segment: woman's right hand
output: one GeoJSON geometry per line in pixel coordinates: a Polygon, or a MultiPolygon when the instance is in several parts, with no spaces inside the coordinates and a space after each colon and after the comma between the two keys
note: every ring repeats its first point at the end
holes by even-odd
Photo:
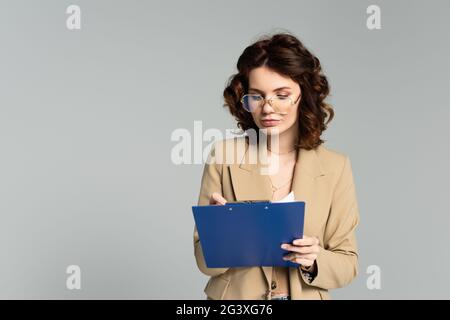
{"type": "Polygon", "coordinates": [[[227,201],[220,193],[215,192],[211,194],[210,199],[210,205],[225,205],[227,201]]]}

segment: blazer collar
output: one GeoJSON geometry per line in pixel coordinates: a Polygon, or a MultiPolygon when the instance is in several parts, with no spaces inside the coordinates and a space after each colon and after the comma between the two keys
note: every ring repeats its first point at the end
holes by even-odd
{"type": "MultiPolygon", "coordinates": [[[[247,139],[245,139],[245,153],[238,165],[232,165],[229,167],[232,180],[233,191],[237,201],[252,200],[271,200],[271,186],[269,176],[263,173],[267,166],[259,161],[257,145],[250,145],[247,139]]],[[[302,186],[301,183],[306,184],[312,179],[326,175],[315,149],[312,150],[300,149],[297,155],[294,173],[292,189],[296,200],[301,199],[302,186]]]]}

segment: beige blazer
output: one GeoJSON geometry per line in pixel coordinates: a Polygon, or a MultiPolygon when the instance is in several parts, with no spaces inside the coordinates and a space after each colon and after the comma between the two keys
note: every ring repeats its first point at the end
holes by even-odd
{"type": "MultiPolygon", "coordinates": [[[[296,201],[305,201],[305,212],[304,235],[319,237],[321,249],[316,260],[317,274],[311,284],[298,268],[289,268],[290,289],[291,299],[331,299],[327,290],[345,286],[351,282],[358,273],[357,250],[355,235],[355,229],[359,221],[359,212],[349,156],[328,149],[322,145],[313,150],[300,149],[295,168],[292,187],[296,201]]],[[[260,171],[261,163],[251,162],[249,143],[248,139],[241,137],[217,141],[209,155],[210,159],[222,152],[225,160],[227,150],[234,150],[236,161],[230,164],[217,162],[205,164],[201,183],[198,205],[208,205],[210,196],[214,192],[220,192],[227,201],[257,200],[271,199],[271,187],[269,177],[260,171]],[[245,148],[239,160],[239,148],[245,148]]],[[[206,266],[198,233],[195,225],[194,230],[194,249],[197,266],[201,272],[210,277],[204,291],[209,299],[244,299],[248,300],[271,299],[272,267],[212,268],[206,266]]]]}

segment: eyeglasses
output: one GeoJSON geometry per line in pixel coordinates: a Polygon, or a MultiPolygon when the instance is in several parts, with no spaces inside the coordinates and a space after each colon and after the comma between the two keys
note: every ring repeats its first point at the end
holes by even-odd
{"type": "Polygon", "coordinates": [[[247,94],[242,97],[241,102],[245,110],[249,112],[255,112],[259,108],[264,106],[267,102],[277,113],[281,113],[285,112],[292,106],[297,103],[301,96],[301,92],[299,96],[294,102],[291,97],[287,95],[275,95],[269,98],[265,99],[259,94],[247,94]]]}

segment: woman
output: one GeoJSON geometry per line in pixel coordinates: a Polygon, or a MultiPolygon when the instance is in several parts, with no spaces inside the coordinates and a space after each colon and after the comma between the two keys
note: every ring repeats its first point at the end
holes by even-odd
{"type": "Polygon", "coordinates": [[[211,277],[204,291],[210,299],[330,299],[328,289],[343,287],[351,282],[358,273],[355,229],[360,219],[349,156],[324,148],[321,135],[334,115],[332,108],[324,102],[329,92],[328,82],[322,72],[319,60],[294,36],[284,33],[263,38],[246,48],[237,62],[238,73],[232,76],[224,92],[225,105],[236,119],[239,127],[244,130],[260,130],[268,136],[275,133],[278,138],[278,149],[271,148],[273,139],[268,138],[265,146],[270,159],[278,159],[279,169],[272,174],[261,174],[261,161],[249,165],[250,138],[234,138],[216,143],[210,154],[212,158],[220,152],[243,146],[246,151],[244,157],[235,163],[228,164],[209,161],[205,164],[198,205],[224,204],[228,201],[268,199],[275,201],[283,200],[292,192],[296,201],[305,201],[304,237],[282,246],[286,251],[285,258],[302,265],[298,268],[278,267],[211,268],[206,266],[198,233],[194,229],[194,242],[196,262],[201,272],[211,277]]]}

